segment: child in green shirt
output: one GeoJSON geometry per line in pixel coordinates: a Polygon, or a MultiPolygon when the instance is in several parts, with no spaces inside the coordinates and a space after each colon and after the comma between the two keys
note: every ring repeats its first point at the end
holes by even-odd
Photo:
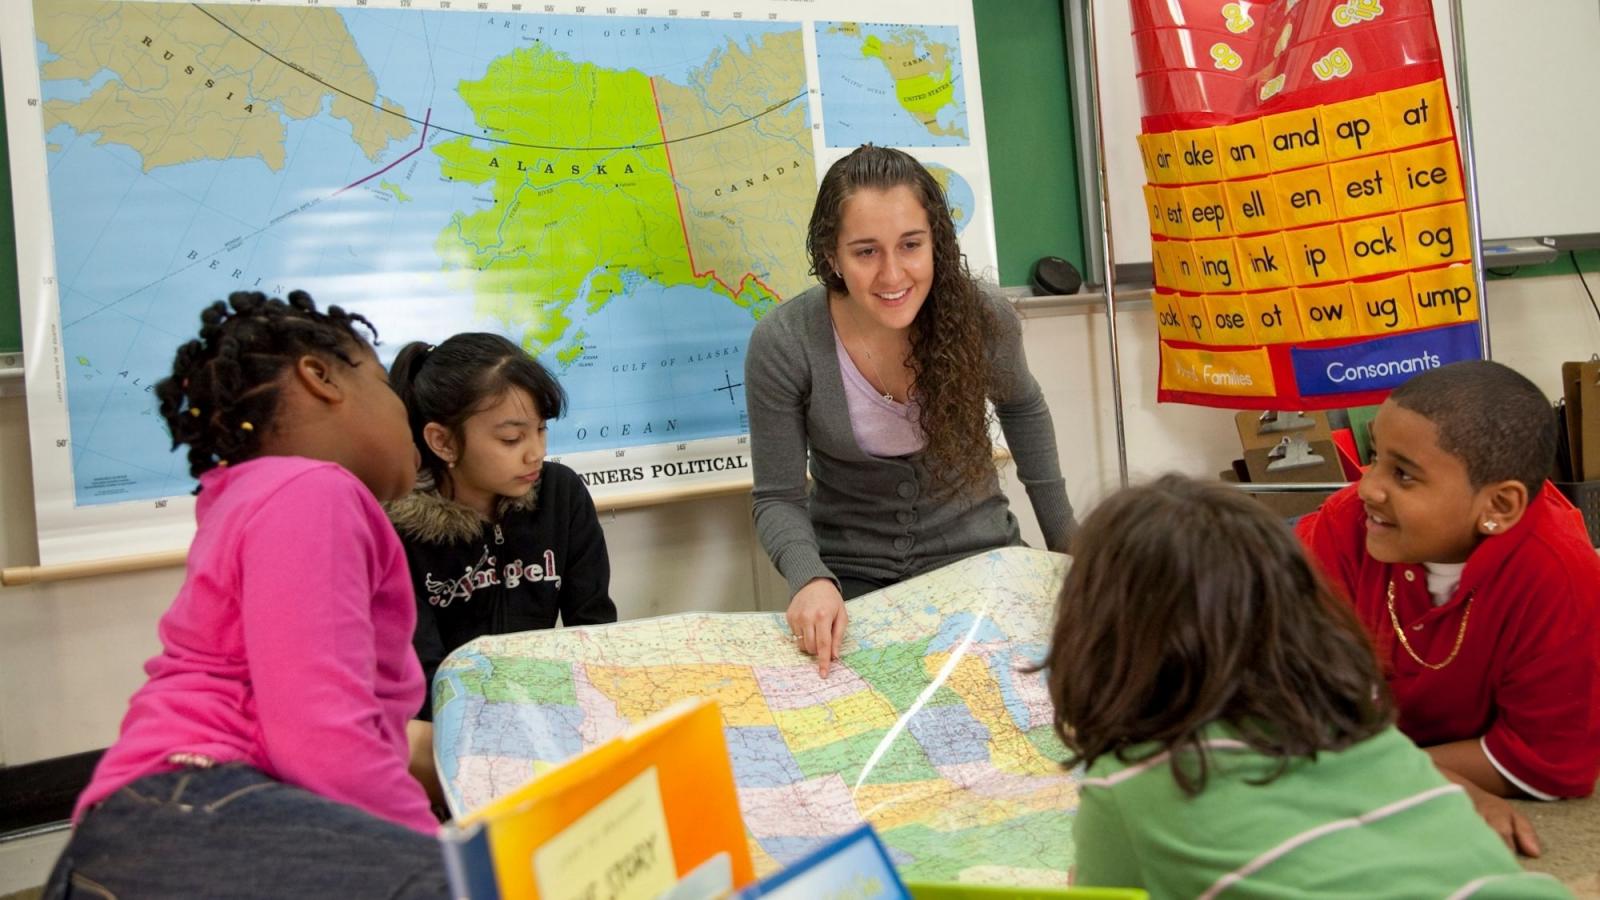
{"type": "Polygon", "coordinates": [[[1126,489],[1104,502],[1084,524],[1063,592],[1046,666],[1058,732],[1073,756],[1066,762],[1086,765],[1075,826],[1077,883],[1084,885],[1133,886],[1163,897],[1394,896],[1565,897],[1571,894],[1549,877],[1525,872],[1474,810],[1460,787],[1445,780],[1424,754],[1394,728],[1390,695],[1359,624],[1314,571],[1290,530],[1256,502],[1223,487],[1169,475],[1147,486],[1126,489]]]}

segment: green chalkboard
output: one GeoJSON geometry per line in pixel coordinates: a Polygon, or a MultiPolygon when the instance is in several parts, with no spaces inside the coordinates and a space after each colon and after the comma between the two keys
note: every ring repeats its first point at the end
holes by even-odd
{"type": "Polygon", "coordinates": [[[0,85],[0,353],[14,353],[21,350],[20,295],[17,278],[17,264],[15,246],[15,229],[12,203],[8,148],[4,124],[3,85],[0,85]]]}
{"type": "Polygon", "coordinates": [[[1001,283],[1007,285],[1026,284],[1033,262],[1044,255],[1066,258],[1083,271],[1084,253],[1079,207],[1078,168],[1062,6],[1059,0],[973,0],[1001,283]]]}

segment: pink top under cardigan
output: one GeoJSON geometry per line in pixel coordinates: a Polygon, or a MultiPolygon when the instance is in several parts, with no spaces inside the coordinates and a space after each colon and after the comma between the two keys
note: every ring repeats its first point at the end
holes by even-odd
{"type": "Polygon", "coordinates": [[[834,334],[836,350],[852,431],[862,451],[874,457],[886,458],[907,456],[921,451],[926,446],[926,437],[920,426],[920,408],[915,402],[901,403],[878,392],[855,364],[835,329],[834,334]]]}

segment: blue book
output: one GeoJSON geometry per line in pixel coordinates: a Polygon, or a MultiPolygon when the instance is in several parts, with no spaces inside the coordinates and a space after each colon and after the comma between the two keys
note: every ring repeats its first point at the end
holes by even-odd
{"type": "Polygon", "coordinates": [[[736,895],[736,900],[771,897],[775,900],[799,900],[806,898],[848,897],[852,900],[911,900],[877,834],[870,824],[864,824],[855,830],[833,840],[791,866],[753,885],[736,895]]]}

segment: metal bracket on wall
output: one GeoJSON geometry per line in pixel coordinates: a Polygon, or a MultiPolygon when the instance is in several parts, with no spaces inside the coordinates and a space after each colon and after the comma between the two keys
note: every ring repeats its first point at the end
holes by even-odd
{"type": "Polygon", "coordinates": [[[24,373],[22,353],[17,352],[0,352],[0,398],[14,396],[21,396],[24,391],[23,377],[24,373]]]}
{"type": "Polygon", "coordinates": [[[1104,123],[1095,22],[1094,0],[1064,0],[1069,47],[1074,32],[1087,36],[1088,55],[1075,54],[1072,62],[1074,105],[1080,116],[1087,110],[1093,123],[1092,140],[1083,128],[1078,129],[1081,160],[1088,160],[1095,175],[1093,193],[1085,191],[1082,197],[1087,222],[1096,222],[1099,228],[1085,228],[1087,258],[1098,263],[1103,287],[1115,433],[1120,486],[1129,485],[1128,457],[1117,327],[1117,281],[1114,271],[1115,256],[1109,195],[1109,179],[1106,163],[1104,123]]]}

